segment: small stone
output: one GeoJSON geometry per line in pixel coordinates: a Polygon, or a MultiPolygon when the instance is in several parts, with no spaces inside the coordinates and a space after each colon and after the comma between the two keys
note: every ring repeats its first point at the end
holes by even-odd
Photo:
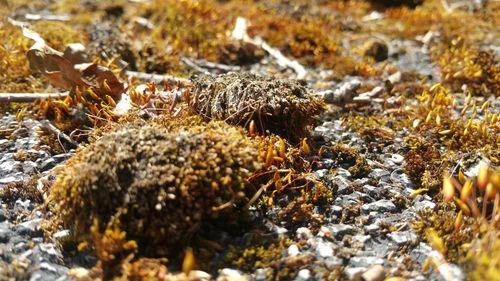
{"type": "Polygon", "coordinates": [[[219,276],[217,279],[219,281],[238,280],[242,280],[243,276],[242,272],[238,270],[229,268],[225,268],[220,271],[219,276]]]}
{"type": "Polygon", "coordinates": [[[298,247],[296,246],[298,245],[292,244],[293,245],[289,246],[288,251],[287,251],[289,256],[296,256],[300,254],[300,251],[298,247]]]}
{"type": "Polygon", "coordinates": [[[43,161],[40,166],[40,169],[43,173],[43,171],[47,171],[55,167],[58,163],[54,158],[48,158],[43,161]]]}
{"type": "Polygon", "coordinates": [[[10,238],[13,234],[11,230],[7,228],[3,227],[1,227],[0,230],[0,243],[5,243],[9,242],[10,238]]]}
{"type": "Polygon", "coordinates": [[[372,172],[368,175],[371,177],[376,179],[380,179],[384,177],[388,177],[390,176],[390,172],[386,170],[378,168],[376,168],[372,170],[372,172]]]}
{"type": "Polygon", "coordinates": [[[357,242],[363,245],[364,247],[364,244],[372,237],[369,235],[354,235],[352,238],[352,240],[357,242]]]}
{"type": "Polygon", "coordinates": [[[330,269],[333,269],[343,265],[344,262],[342,258],[340,258],[334,256],[332,257],[326,258],[324,262],[326,266],[330,269]]]}
{"type": "Polygon", "coordinates": [[[7,218],[6,213],[4,209],[0,209],[0,222],[4,222],[7,218]]]}
{"type": "Polygon", "coordinates": [[[43,219],[37,218],[39,219],[35,219],[24,222],[17,225],[16,224],[15,230],[16,234],[25,236],[36,237],[41,237],[43,234],[39,226],[39,225],[42,220],[43,219]]]}
{"type": "Polygon", "coordinates": [[[379,265],[375,265],[371,267],[365,272],[361,275],[362,280],[367,281],[380,281],[384,280],[386,276],[385,271],[383,266],[379,265]]]}
{"type": "Polygon", "coordinates": [[[305,281],[310,280],[311,276],[311,273],[309,269],[303,269],[299,271],[296,278],[295,277],[295,281],[305,281]]]}
{"type": "Polygon", "coordinates": [[[305,227],[301,227],[296,230],[296,234],[299,239],[308,240],[312,238],[313,237],[312,232],[311,230],[305,227]]]}
{"type": "Polygon", "coordinates": [[[11,160],[12,161],[6,161],[1,163],[0,166],[0,176],[5,176],[10,175],[14,173],[22,171],[22,166],[19,162],[11,160]]]}
{"type": "Polygon", "coordinates": [[[401,164],[403,162],[404,158],[402,155],[398,154],[392,154],[390,159],[393,160],[391,161],[397,164],[401,164]]]}
{"type": "Polygon", "coordinates": [[[368,267],[374,265],[380,265],[384,264],[384,260],[381,258],[368,256],[366,257],[352,257],[349,262],[349,265],[356,267],[368,267]]]}
{"type": "Polygon", "coordinates": [[[14,204],[14,209],[20,209],[28,211],[30,211],[32,208],[31,200],[28,199],[26,200],[17,199],[14,204]]]}
{"type": "Polygon", "coordinates": [[[374,234],[378,232],[380,228],[378,224],[374,223],[375,224],[371,224],[364,227],[366,232],[372,234],[374,234]]]}
{"type": "Polygon", "coordinates": [[[268,279],[268,273],[272,270],[269,268],[260,268],[255,271],[255,277],[254,277],[256,281],[267,281],[268,279]]]}
{"type": "Polygon", "coordinates": [[[70,232],[68,229],[64,229],[66,230],[61,230],[53,234],[53,239],[58,240],[64,239],[64,238],[69,236],[70,232]]]}
{"type": "Polygon", "coordinates": [[[372,197],[375,198],[379,197],[379,193],[381,192],[381,188],[377,187],[368,184],[363,186],[363,191],[372,197]]]}
{"type": "Polygon", "coordinates": [[[351,173],[346,169],[342,168],[338,168],[336,172],[336,175],[341,176],[346,178],[350,178],[351,177],[351,173]]]}
{"type": "MultiPolygon", "coordinates": [[[[204,271],[198,270],[191,270],[189,273],[188,278],[186,279],[191,280],[208,281],[212,280],[211,275],[208,273],[204,271]]],[[[246,277],[243,277],[244,281],[245,280],[244,278],[246,277]]]]}
{"type": "Polygon", "coordinates": [[[0,139],[0,150],[6,150],[12,146],[13,145],[12,141],[5,139],[0,139]]]}
{"type": "Polygon", "coordinates": [[[65,153],[63,154],[54,155],[52,158],[57,162],[60,163],[68,159],[72,156],[74,155],[71,153],[65,153]]]}
{"type": "Polygon", "coordinates": [[[50,243],[42,243],[38,245],[39,249],[47,259],[49,261],[54,263],[58,262],[62,262],[63,258],[62,254],[55,248],[54,244],[50,243]]]}
{"type": "Polygon", "coordinates": [[[17,129],[12,132],[11,136],[15,138],[25,138],[29,136],[29,130],[26,128],[22,127],[17,129]]]}
{"type": "Polygon", "coordinates": [[[387,43],[381,40],[368,40],[370,41],[366,42],[363,48],[364,50],[364,56],[371,57],[376,61],[378,62],[383,61],[387,59],[389,54],[389,49],[387,43]]]}
{"type": "Polygon", "coordinates": [[[344,269],[344,273],[346,276],[348,281],[349,280],[359,280],[362,273],[366,271],[366,268],[364,267],[347,267],[344,269]]]}
{"type": "Polygon", "coordinates": [[[433,209],[437,206],[436,205],[434,202],[427,200],[422,200],[424,201],[415,202],[413,207],[417,210],[419,211],[427,209],[433,209]]]}
{"type": "Polygon", "coordinates": [[[361,213],[365,215],[369,214],[371,212],[381,213],[388,212],[392,212],[396,211],[396,207],[392,201],[385,199],[383,199],[372,203],[366,204],[361,207],[361,213]]]}
{"type": "Polygon", "coordinates": [[[316,249],[317,252],[320,257],[325,258],[332,257],[333,255],[333,249],[330,244],[331,243],[319,242],[316,249]]]}
{"type": "Polygon", "coordinates": [[[400,246],[410,243],[414,243],[417,241],[417,237],[415,233],[412,231],[405,231],[401,232],[393,232],[388,234],[387,236],[391,238],[392,240],[393,241],[400,246]]]}
{"type": "Polygon", "coordinates": [[[317,179],[322,179],[329,175],[329,170],[327,169],[322,169],[315,171],[314,174],[317,179]]]}
{"type": "Polygon", "coordinates": [[[339,216],[343,213],[342,212],[343,208],[339,206],[335,205],[334,205],[330,207],[330,211],[332,215],[339,216]]]}
{"type": "Polygon", "coordinates": [[[332,224],[328,226],[331,232],[337,239],[341,239],[344,235],[351,234],[353,233],[354,229],[351,225],[341,224],[332,224]]]}
{"type": "Polygon", "coordinates": [[[335,104],[342,104],[351,101],[353,97],[357,95],[357,90],[361,87],[361,83],[358,79],[353,79],[353,80],[341,83],[336,89],[332,90],[328,90],[317,93],[318,95],[322,97],[325,102],[335,104]]]}
{"type": "Polygon", "coordinates": [[[338,175],[334,177],[333,178],[333,182],[335,182],[336,183],[338,188],[336,193],[340,195],[345,194],[349,194],[350,192],[350,187],[349,189],[350,184],[349,179],[348,181],[345,177],[338,175]]]}

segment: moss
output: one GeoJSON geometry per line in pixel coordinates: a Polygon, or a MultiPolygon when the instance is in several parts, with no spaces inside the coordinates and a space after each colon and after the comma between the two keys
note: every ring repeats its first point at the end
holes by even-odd
{"type": "MultiPolygon", "coordinates": [[[[404,165],[403,167],[404,171],[414,183],[418,185],[422,183],[422,179],[425,173],[430,171],[435,168],[435,163],[439,163],[441,156],[439,152],[432,143],[427,142],[423,140],[417,140],[416,142],[409,152],[405,154],[404,159],[404,165]]],[[[436,185],[435,188],[439,187],[439,185],[436,185]]],[[[438,175],[438,179],[440,178],[438,175]]]]}
{"type": "Polygon", "coordinates": [[[300,269],[306,268],[313,262],[313,258],[312,254],[306,254],[295,256],[286,256],[287,249],[290,245],[295,244],[301,248],[300,244],[295,243],[291,240],[283,239],[279,239],[281,240],[268,243],[258,243],[263,245],[252,246],[241,251],[234,250],[227,258],[235,266],[246,271],[253,271],[259,268],[270,268],[270,270],[267,274],[267,280],[287,280],[295,278],[300,269]]]}
{"type": "Polygon", "coordinates": [[[335,144],[331,147],[327,147],[322,150],[322,156],[324,156],[334,160],[334,168],[341,167],[347,169],[351,174],[353,178],[359,178],[367,176],[371,172],[371,168],[368,164],[366,160],[360,153],[357,149],[349,147],[345,145],[341,144],[335,144]]]}
{"type": "Polygon", "coordinates": [[[456,217],[455,207],[448,204],[440,204],[436,210],[426,210],[421,212],[418,219],[411,224],[419,234],[428,239],[430,239],[427,233],[430,228],[443,242],[445,249],[445,255],[447,259],[452,262],[456,262],[465,256],[464,245],[467,245],[473,238],[475,234],[475,230],[472,226],[473,221],[470,219],[466,219],[462,228],[458,232],[455,228],[454,224],[456,217]]]}
{"type": "Polygon", "coordinates": [[[14,205],[15,201],[20,200],[29,200],[35,203],[43,203],[43,197],[41,193],[37,188],[37,182],[38,178],[34,177],[31,179],[26,181],[22,181],[10,183],[4,186],[0,191],[0,200],[4,203],[8,204],[12,206],[14,205]]]}
{"type": "Polygon", "coordinates": [[[56,212],[66,227],[70,227],[78,240],[84,241],[93,238],[91,229],[95,221],[99,224],[93,227],[103,232],[118,227],[126,231],[126,239],[136,241],[140,255],[177,257],[181,249],[192,242],[191,237],[203,232],[206,227],[218,226],[230,230],[246,217],[243,206],[252,194],[245,184],[245,179],[260,167],[258,153],[255,144],[246,138],[242,131],[220,122],[212,122],[205,126],[174,130],[170,132],[158,125],[130,124],[123,125],[106,134],[86,148],[79,151],[76,156],[69,160],[66,169],[61,172],[51,190],[50,199],[56,206],[56,212]]]}
{"type": "Polygon", "coordinates": [[[323,102],[316,97],[311,95],[303,85],[296,81],[262,77],[247,73],[238,74],[231,73],[215,77],[211,76],[200,76],[194,83],[191,107],[198,113],[208,119],[219,119],[237,125],[248,126],[251,121],[255,122],[258,132],[263,133],[267,131],[277,134],[296,142],[308,135],[307,126],[312,124],[315,120],[315,116],[323,109],[323,102]]]}
{"type": "Polygon", "coordinates": [[[487,96],[491,95],[500,96],[500,87],[498,82],[500,79],[500,67],[499,60],[493,50],[481,50],[475,47],[468,45],[463,38],[460,37],[453,40],[448,47],[442,48],[445,51],[438,51],[441,49],[435,48],[433,59],[438,62],[441,69],[441,73],[444,83],[450,87],[453,91],[460,91],[464,83],[473,95],[482,95],[487,96]]]}
{"type": "Polygon", "coordinates": [[[493,280],[499,276],[500,272],[500,262],[499,258],[500,250],[500,240],[498,228],[493,225],[485,224],[482,227],[485,232],[484,237],[473,242],[467,254],[466,258],[465,267],[468,273],[468,277],[472,280],[493,280]]]}
{"type": "Polygon", "coordinates": [[[321,224],[323,220],[322,216],[314,214],[313,209],[314,205],[307,202],[308,200],[307,195],[302,195],[304,196],[297,197],[292,200],[284,207],[279,210],[277,216],[277,223],[284,222],[283,226],[289,229],[295,229],[302,226],[308,226],[316,230],[321,224]]]}

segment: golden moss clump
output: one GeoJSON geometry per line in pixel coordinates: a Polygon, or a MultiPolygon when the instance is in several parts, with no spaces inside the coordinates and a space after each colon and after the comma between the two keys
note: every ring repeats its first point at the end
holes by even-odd
{"type": "Polygon", "coordinates": [[[324,104],[319,98],[312,96],[302,84],[296,81],[262,77],[247,73],[230,73],[214,77],[205,75],[195,80],[190,105],[196,112],[208,119],[216,119],[223,120],[231,124],[247,126],[253,121],[258,132],[263,133],[267,131],[280,135],[294,142],[298,142],[303,137],[308,135],[307,126],[312,124],[315,120],[315,116],[323,109],[324,104]]]}
{"type": "Polygon", "coordinates": [[[206,225],[220,225],[227,228],[238,223],[245,212],[239,207],[247,203],[248,190],[244,180],[260,167],[258,152],[254,143],[248,139],[240,129],[229,126],[222,122],[212,122],[204,126],[169,131],[158,125],[131,124],[123,125],[104,135],[94,143],[78,152],[76,156],[69,161],[66,168],[58,177],[52,189],[50,200],[55,204],[57,213],[64,224],[72,229],[77,239],[84,240],[91,238],[91,228],[97,220],[97,229],[106,230],[117,226],[126,231],[126,239],[136,241],[140,253],[150,256],[176,256],[181,248],[191,242],[191,237],[198,233],[206,225]]]}
{"type": "Polygon", "coordinates": [[[469,251],[466,256],[467,261],[465,267],[471,280],[479,281],[482,280],[496,280],[500,274],[500,232],[491,225],[486,224],[482,227],[488,231],[483,237],[482,239],[474,241],[471,246],[469,251]]]}
{"type": "Polygon", "coordinates": [[[473,95],[480,95],[487,96],[491,95],[500,96],[500,63],[493,50],[480,50],[466,44],[463,38],[457,38],[451,42],[451,46],[442,52],[435,51],[434,58],[440,65],[444,83],[449,86],[453,91],[460,91],[462,85],[466,85],[473,95]]]}

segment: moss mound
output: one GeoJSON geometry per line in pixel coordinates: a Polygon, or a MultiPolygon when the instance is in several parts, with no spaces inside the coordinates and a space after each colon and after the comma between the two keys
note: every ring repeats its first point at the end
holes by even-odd
{"type": "Polygon", "coordinates": [[[282,136],[294,142],[307,135],[307,126],[314,122],[314,118],[323,108],[323,103],[320,99],[310,95],[305,87],[299,82],[295,81],[262,77],[247,73],[230,73],[225,75],[215,76],[202,76],[195,80],[191,105],[194,110],[208,119],[220,119],[232,124],[245,126],[253,120],[261,133],[268,131],[282,136]]]}
{"type": "Polygon", "coordinates": [[[226,228],[233,226],[241,221],[243,206],[251,195],[244,182],[246,178],[260,168],[258,152],[254,143],[246,138],[242,130],[229,126],[222,122],[212,122],[203,127],[196,126],[189,128],[170,131],[159,125],[127,124],[114,129],[80,152],[69,161],[65,170],[61,172],[52,189],[51,198],[63,223],[72,229],[79,240],[87,240],[93,236],[92,229],[114,229],[118,226],[126,231],[127,239],[136,240],[141,255],[150,256],[176,256],[192,237],[207,225],[222,225],[221,220],[226,228]]]}

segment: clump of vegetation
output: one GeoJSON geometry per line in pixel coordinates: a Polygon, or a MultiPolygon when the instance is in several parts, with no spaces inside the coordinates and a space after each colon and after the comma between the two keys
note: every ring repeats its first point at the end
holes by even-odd
{"type": "Polygon", "coordinates": [[[194,81],[194,88],[192,92],[190,106],[198,113],[208,119],[216,119],[223,120],[231,124],[247,126],[253,121],[258,132],[263,133],[267,131],[287,138],[294,142],[298,142],[300,138],[308,135],[307,126],[312,124],[315,120],[315,116],[323,109],[323,103],[319,98],[312,96],[302,84],[295,81],[261,77],[247,73],[240,74],[232,73],[215,77],[203,75],[194,81]]]}
{"type": "Polygon", "coordinates": [[[268,280],[274,280],[291,279],[295,278],[300,269],[306,268],[313,262],[313,258],[312,254],[304,254],[296,256],[287,256],[286,253],[289,246],[295,244],[300,248],[300,244],[294,243],[292,240],[282,239],[278,241],[272,241],[269,243],[264,243],[260,242],[259,245],[247,248],[241,251],[234,250],[228,255],[227,259],[234,265],[246,271],[252,271],[259,268],[271,268],[267,275],[268,280]]]}
{"type": "Polygon", "coordinates": [[[13,206],[17,199],[24,200],[29,200],[36,203],[43,203],[43,197],[41,191],[37,189],[37,178],[33,177],[32,179],[24,181],[19,181],[10,183],[6,185],[0,189],[0,200],[4,203],[13,206]]]}
{"type": "Polygon", "coordinates": [[[368,164],[366,160],[360,153],[357,149],[349,147],[345,145],[341,144],[336,144],[330,147],[324,147],[320,150],[321,156],[324,156],[334,160],[335,161],[334,168],[341,167],[347,169],[351,174],[353,178],[359,178],[367,176],[371,172],[371,168],[368,164]]]}
{"type": "Polygon", "coordinates": [[[59,218],[65,226],[70,227],[78,241],[92,241],[97,246],[100,242],[95,233],[126,231],[126,241],[135,241],[141,254],[147,256],[163,256],[176,257],[182,248],[193,241],[190,240],[208,225],[229,228],[239,223],[245,216],[244,207],[253,191],[245,184],[245,179],[260,168],[257,146],[244,135],[240,129],[229,126],[222,122],[212,122],[204,126],[169,131],[158,125],[125,124],[104,135],[88,147],[80,151],[68,163],[66,169],[61,172],[51,190],[50,201],[54,203],[59,218]]]}
{"type": "Polygon", "coordinates": [[[464,266],[469,277],[475,280],[483,280],[498,272],[498,260],[495,255],[498,251],[497,239],[499,234],[500,210],[500,173],[494,168],[483,163],[480,166],[476,177],[466,177],[460,170],[456,179],[447,175],[443,176],[442,197],[445,202],[440,203],[437,210],[425,210],[418,221],[413,223],[418,232],[423,233],[430,244],[449,261],[456,262],[464,266]]]}
{"type": "Polygon", "coordinates": [[[460,91],[463,84],[467,85],[467,89],[474,95],[480,95],[487,96],[491,95],[500,96],[500,86],[498,82],[500,79],[500,63],[493,50],[480,50],[472,46],[468,46],[463,38],[459,37],[451,42],[450,46],[441,52],[435,51],[434,58],[441,67],[441,73],[443,77],[443,82],[447,85],[454,91],[460,91]]]}
{"type": "Polygon", "coordinates": [[[436,184],[430,184],[426,179],[430,180],[435,179],[439,179],[442,172],[441,170],[435,171],[440,164],[441,156],[439,152],[432,143],[421,140],[410,141],[410,151],[404,155],[404,171],[415,184],[420,185],[426,182],[424,189],[425,188],[429,188],[430,186],[434,189],[439,187],[439,182],[436,184]],[[436,173],[440,173],[437,176],[436,173]]]}

